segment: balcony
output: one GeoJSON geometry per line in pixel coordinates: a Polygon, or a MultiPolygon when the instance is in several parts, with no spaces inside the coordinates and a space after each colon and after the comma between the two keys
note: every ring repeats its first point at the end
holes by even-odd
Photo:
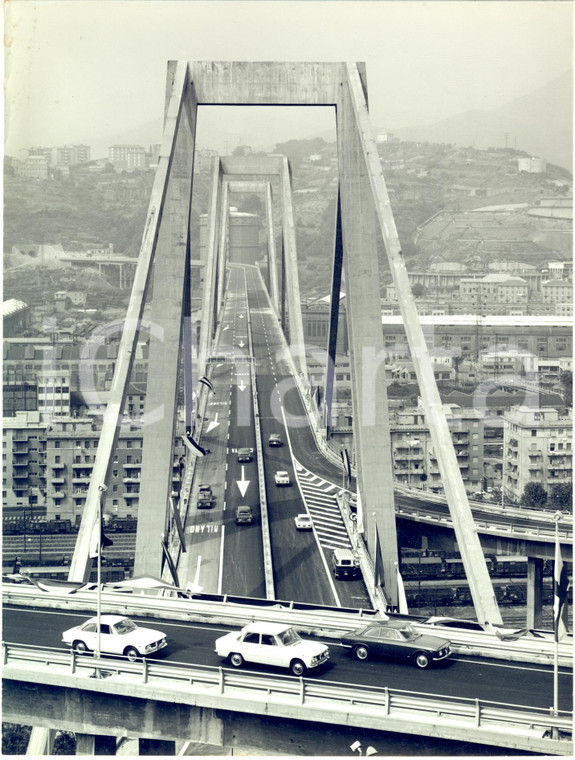
{"type": "Polygon", "coordinates": [[[141,462],[135,462],[133,463],[124,463],[123,466],[125,469],[136,468],[141,468],[141,462]]]}
{"type": "Polygon", "coordinates": [[[124,500],[129,500],[138,499],[140,494],[137,492],[135,493],[126,491],[121,494],[122,498],[126,499],[124,500]]]}
{"type": "Polygon", "coordinates": [[[57,490],[52,492],[49,495],[50,498],[61,499],[66,498],[66,493],[62,491],[57,490]]]}
{"type": "Polygon", "coordinates": [[[508,445],[514,448],[517,448],[518,446],[518,440],[514,438],[510,438],[508,442],[508,445]]]}
{"type": "Polygon", "coordinates": [[[79,476],[74,476],[72,477],[72,481],[73,485],[89,484],[91,480],[91,476],[89,475],[81,476],[77,475],[79,476]]]}
{"type": "Polygon", "coordinates": [[[54,470],[62,470],[66,468],[66,464],[60,462],[58,463],[55,462],[50,465],[54,470]]]}
{"type": "Polygon", "coordinates": [[[57,477],[52,477],[51,480],[52,485],[61,485],[65,484],[66,480],[65,478],[60,476],[55,476],[57,477]]]}
{"type": "Polygon", "coordinates": [[[122,479],[124,483],[128,484],[129,483],[140,483],[141,481],[140,477],[132,476],[127,476],[122,479]]]}
{"type": "Polygon", "coordinates": [[[19,471],[14,471],[12,474],[12,479],[15,480],[21,480],[19,481],[27,480],[29,476],[28,472],[24,471],[25,472],[19,471]]]}
{"type": "Polygon", "coordinates": [[[13,464],[14,467],[26,467],[29,465],[29,461],[26,457],[26,459],[19,459],[14,461],[13,464]]]}
{"type": "Polygon", "coordinates": [[[15,454],[24,453],[28,453],[29,448],[29,444],[27,440],[26,441],[14,440],[13,438],[13,451],[15,454]]]}

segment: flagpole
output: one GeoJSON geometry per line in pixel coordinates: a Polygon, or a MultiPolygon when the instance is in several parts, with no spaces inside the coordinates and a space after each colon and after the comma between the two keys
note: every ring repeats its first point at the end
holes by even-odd
{"type": "Polygon", "coordinates": [[[96,656],[99,660],[101,652],[101,565],[102,543],[102,500],[104,491],[108,489],[102,484],[99,488],[99,495],[96,527],[97,533],[97,625],[96,656]]]}

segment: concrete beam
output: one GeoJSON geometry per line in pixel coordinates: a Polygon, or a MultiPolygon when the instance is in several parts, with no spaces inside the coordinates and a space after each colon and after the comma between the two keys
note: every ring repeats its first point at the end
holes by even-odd
{"type": "Polygon", "coordinates": [[[103,755],[116,755],[117,740],[115,736],[111,736],[96,734],[76,733],[76,755],[86,755],[90,756],[103,755]]]}
{"type": "Polygon", "coordinates": [[[359,150],[366,170],[395,287],[425,411],[455,530],[478,620],[501,624],[501,616],[475,526],[434,375],[432,366],[410,286],[377,149],[370,122],[365,97],[365,89],[356,64],[346,64],[346,76],[342,88],[343,102],[349,97],[349,104],[353,110],[353,122],[350,131],[357,136],[359,150]]]}
{"type": "Polygon", "coordinates": [[[118,353],[112,385],[103,419],[103,425],[81,523],[69,571],[69,580],[84,581],[89,575],[91,564],[89,553],[91,537],[96,523],[99,507],[99,486],[106,483],[112,458],[116,445],[123,414],[125,398],[137,345],[146,297],[148,290],[173,161],[178,129],[182,115],[183,105],[188,88],[189,73],[185,62],[181,62],[172,68],[164,132],[158,165],[150,198],[146,222],[131,294],[118,353]]]}
{"type": "Polygon", "coordinates": [[[332,408],[335,374],[339,317],[340,298],[343,260],[343,246],[340,193],[338,187],[338,194],[336,206],[334,253],[332,272],[332,281],[330,307],[330,317],[326,363],[324,405],[324,420],[327,430],[332,424],[332,408]]]}
{"type": "Polygon", "coordinates": [[[277,314],[279,317],[280,309],[278,280],[277,265],[277,258],[275,244],[275,234],[273,220],[273,210],[271,186],[270,182],[266,182],[266,220],[268,247],[268,267],[270,291],[271,300],[277,314]]]}

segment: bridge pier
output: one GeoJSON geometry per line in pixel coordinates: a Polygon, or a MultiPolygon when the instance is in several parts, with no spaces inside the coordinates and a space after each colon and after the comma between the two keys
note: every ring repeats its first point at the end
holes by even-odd
{"type": "Polygon", "coordinates": [[[526,624],[527,628],[540,628],[542,623],[543,583],[543,570],[544,560],[537,557],[528,557],[527,572],[527,617],[526,624]]]}
{"type": "Polygon", "coordinates": [[[156,755],[175,756],[175,741],[171,740],[167,740],[144,738],[139,738],[139,755],[156,755]]]}
{"type": "Polygon", "coordinates": [[[92,756],[97,755],[116,755],[116,751],[117,741],[115,736],[84,733],[76,733],[76,754],[92,756]]]}

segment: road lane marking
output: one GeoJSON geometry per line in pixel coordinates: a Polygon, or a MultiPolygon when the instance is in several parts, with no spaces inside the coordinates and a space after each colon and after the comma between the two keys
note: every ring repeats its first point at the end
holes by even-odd
{"type": "Polygon", "coordinates": [[[219,572],[218,587],[218,594],[222,594],[223,574],[224,552],[225,525],[222,525],[221,535],[220,550],[219,567],[218,574],[219,572]]]}

